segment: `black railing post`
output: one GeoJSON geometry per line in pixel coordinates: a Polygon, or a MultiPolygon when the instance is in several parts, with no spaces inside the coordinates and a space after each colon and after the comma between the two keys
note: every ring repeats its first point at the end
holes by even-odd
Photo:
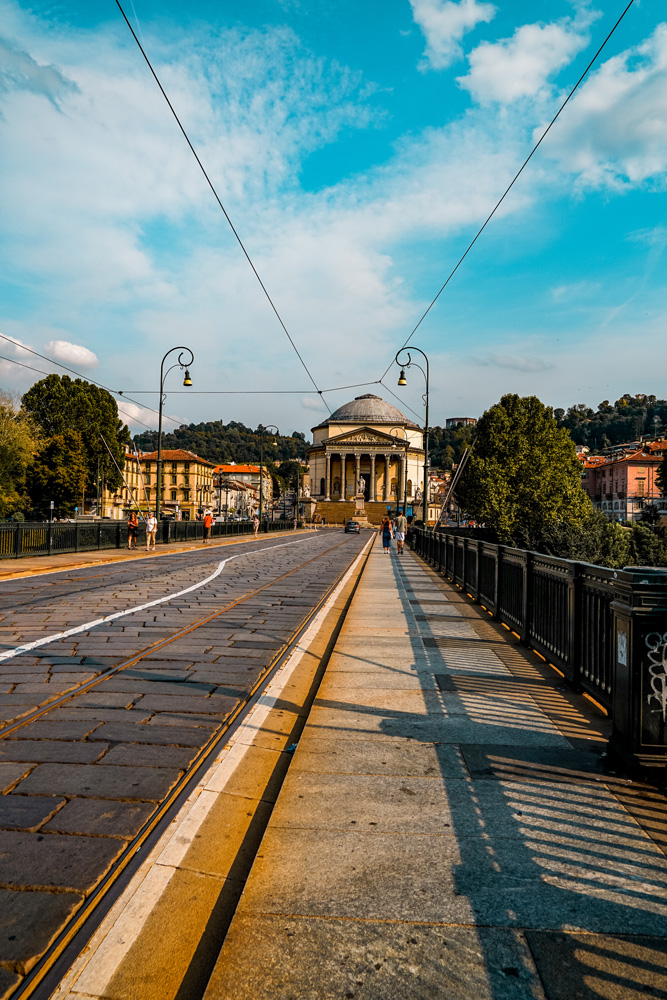
{"type": "Polygon", "coordinates": [[[494,571],[494,611],[493,616],[494,620],[501,620],[501,598],[502,566],[504,547],[500,545],[496,545],[496,557],[494,571]]]}
{"type": "Polygon", "coordinates": [[[531,615],[533,594],[532,591],[533,582],[532,575],[532,552],[525,551],[522,581],[522,604],[520,636],[521,643],[528,646],[531,632],[531,615]]]}
{"type": "Polygon", "coordinates": [[[101,520],[97,525],[97,549],[100,550],[101,548],[102,526],[101,520]]]}
{"type": "Polygon", "coordinates": [[[79,551],[79,523],[75,522],[74,526],[75,532],[74,530],[75,542],[74,551],[77,552],[79,551]]]}
{"type": "Polygon", "coordinates": [[[17,558],[21,555],[22,542],[22,529],[21,525],[17,523],[14,532],[14,557],[17,558]]]}
{"type": "Polygon", "coordinates": [[[611,752],[632,766],[657,767],[664,769],[667,764],[667,569],[629,567],[618,573],[618,580],[614,582],[615,598],[611,605],[613,616],[613,650],[614,672],[612,714],[613,729],[610,744],[611,752]]]}
{"type": "Polygon", "coordinates": [[[580,677],[582,666],[582,565],[574,562],[571,567],[571,575],[568,590],[568,655],[571,673],[568,679],[576,689],[580,689],[580,677]]]}
{"type": "Polygon", "coordinates": [[[52,545],[53,537],[52,539],[53,530],[53,526],[51,521],[49,520],[47,530],[47,550],[49,557],[52,553],[52,545]]]}

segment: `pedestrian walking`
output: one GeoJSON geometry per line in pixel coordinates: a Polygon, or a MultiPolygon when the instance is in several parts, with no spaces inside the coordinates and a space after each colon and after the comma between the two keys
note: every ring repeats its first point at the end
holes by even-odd
{"type": "Polygon", "coordinates": [[[407,530],[407,519],[403,513],[400,513],[396,519],[395,524],[395,535],[397,543],[397,554],[402,554],[404,550],[404,543],[407,530]]]}
{"type": "Polygon", "coordinates": [[[383,554],[389,554],[391,546],[391,540],[393,535],[391,522],[389,518],[385,517],[382,522],[381,526],[383,550],[383,554]]]}
{"type": "Polygon", "coordinates": [[[139,526],[137,514],[133,510],[128,519],[128,549],[136,548],[137,539],[139,526]]]}
{"type": "Polygon", "coordinates": [[[203,520],[204,526],[203,544],[207,544],[210,539],[211,532],[211,528],[213,523],[213,517],[209,509],[205,513],[203,520]]]}
{"type": "Polygon", "coordinates": [[[148,515],[146,522],[146,545],[147,551],[156,547],[157,519],[155,514],[151,512],[148,515]]]}
{"type": "Polygon", "coordinates": [[[259,525],[260,523],[259,518],[256,514],[253,519],[253,524],[254,536],[256,539],[258,535],[259,525]]]}

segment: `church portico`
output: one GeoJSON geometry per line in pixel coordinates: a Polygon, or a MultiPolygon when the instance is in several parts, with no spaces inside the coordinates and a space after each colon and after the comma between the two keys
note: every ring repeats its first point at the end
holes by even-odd
{"type": "Polygon", "coordinates": [[[404,499],[411,503],[423,477],[423,442],[421,429],[394,407],[373,394],[366,394],[339,408],[325,421],[313,429],[314,441],[309,451],[311,494],[321,502],[350,502],[362,492],[366,503],[388,506],[403,506],[404,499]]]}

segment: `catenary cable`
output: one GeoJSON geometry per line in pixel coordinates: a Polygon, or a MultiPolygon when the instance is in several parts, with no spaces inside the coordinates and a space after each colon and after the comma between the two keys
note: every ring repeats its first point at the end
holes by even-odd
{"type": "MultiPolygon", "coordinates": [[[[571,89],[553,117],[511,181],[498,201],[448,275],[446,279],[402,345],[401,350],[407,346],[418,329],[456,273],[510,192],[528,164],[577,90],[635,1],[629,0],[625,8],[571,89]]],[[[393,360],[382,373],[380,383],[392,366],[393,360]]]]}
{"type": "MultiPolygon", "coordinates": [[[[0,355],[0,360],[16,365],[39,374],[47,376],[52,373],[43,371],[10,358],[0,355]]],[[[132,422],[141,424],[149,430],[151,430],[150,426],[137,418],[128,413],[116,404],[119,412],[124,414],[132,422]]]]}
{"type": "Polygon", "coordinates": [[[116,4],[175,120],[195,159],[211,191],[257,280],[276,317],[310,380],[318,393],[322,394],[286,326],[239,234],[233,223],[185,129],[154,69],[148,56],[130,22],[119,0],[116,0],[116,4]]]}
{"type": "MultiPolygon", "coordinates": [[[[0,338],[10,343],[14,346],[26,351],[84,380],[97,386],[114,395],[120,396],[126,401],[132,402],[144,409],[150,410],[156,414],[160,411],[140,403],[131,397],[126,395],[121,391],[112,389],[96,380],[36,351],[1,333],[0,338]]],[[[164,413],[163,417],[179,425],[181,421],[164,413]]],[[[6,360],[19,365],[22,363],[7,358],[3,358],[6,360]]],[[[52,373],[38,372],[47,375],[52,373]]],[[[28,368],[31,366],[21,365],[24,367],[28,368]]],[[[37,372],[37,369],[30,369],[37,372]]],[[[142,423],[142,421],[135,421],[142,423]]]]}

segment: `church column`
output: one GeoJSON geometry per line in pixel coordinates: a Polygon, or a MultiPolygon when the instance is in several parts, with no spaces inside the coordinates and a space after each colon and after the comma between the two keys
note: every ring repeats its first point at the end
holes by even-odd
{"type": "Polygon", "coordinates": [[[354,487],[353,496],[356,496],[358,492],[359,486],[358,486],[360,478],[361,472],[361,456],[359,453],[355,453],[355,483],[354,487]]]}
{"type": "Polygon", "coordinates": [[[385,473],[384,484],[383,499],[385,503],[389,500],[390,480],[390,460],[391,456],[385,453],[384,457],[385,463],[385,473]]]}
{"type": "Polygon", "coordinates": [[[376,473],[375,462],[376,458],[375,453],[371,453],[370,459],[371,463],[371,478],[369,496],[370,501],[376,501],[376,488],[375,477],[376,473]]]}
{"type": "Polygon", "coordinates": [[[330,497],[331,489],[331,454],[327,451],[325,457],[326,462],[325,481],[325,500],[328,501],[332,498],[330,497]]]}
{"type": "Polygon", "coordinates": [[[397,506],[402,507],[405,496],[407,469],[406,455],[402,454],[400,458],[400,474],[397,497],[397,506]]]}
{"type": "Polygon", "coordinates": [[[341,483],[340,500],[346,500],[346,475],[347,457],[347,453],[341,451],[340,455],[341,469],[341,483]]]}

